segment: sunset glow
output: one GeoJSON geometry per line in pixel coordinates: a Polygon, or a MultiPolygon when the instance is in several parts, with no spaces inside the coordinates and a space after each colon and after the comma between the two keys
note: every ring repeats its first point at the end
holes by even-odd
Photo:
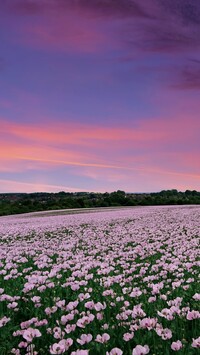
{"type": "Polygon", "coordinates": [[[178,1],[136,0],[67,0],[9,0],[2,3],[0,12],[1,44],[0,67],[1,82],[0,91],[0,192],[67,191],[113,191],[119,189],[129,192],[148,192],[174,188],[183,191],[187,189],[200,190],[200,142],[199,138],[200,126],[200,6],[197,1],[193,4],[187,0],[178,1]]]}

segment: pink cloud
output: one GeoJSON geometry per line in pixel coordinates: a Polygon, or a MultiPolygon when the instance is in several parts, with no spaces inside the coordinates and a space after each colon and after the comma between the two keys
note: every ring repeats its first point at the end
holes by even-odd
{"type": "Polygon", "coordinates": [[[135,146],[136,148],[140,145],[144,145],[150,147],[160,146],[165,148],[165,144],[172,143],[179,143],[184,142],[186,138],[192,141],[198,138],[198,131],[200,128],[200,122],[198,118],[193,115],[189,118],[179,113],[175,113],[174,117],[165,117],[162,119],[154,119],[142,120],[138,123],[128,127],[119,126],[111,127],[98,124],[92,125],[72,122],[68,120],[65,124],[60,122],[55,124],[53,120],[49,121],[43,118],[39,119],[41,123],[17,123],[8,121],[4,118],[0,119],[1,133],[8,138],[13,138],[20,141],[39,144],[40,146],[44,146],[47,144],[57,144],[57,146],[77,146],[88,147],[92,146],[97,147],[102,142],[109,145],[111,150],[113,144],[115,149],[117,144],[123,143],[125,147],[135,146]]]}
{"type": "Polygon", "coordinates": [[[28,183],[15,180],[8,180],[0,179],[1,188],[1,192],[26,192],[24,193],[31,192],[54,192],[65,191],[72,192],[83,191],[77,187],[73,187],[64,185],[57,185],[45,183],[37,182],[32,182],[28,183]]]}
{"type": "Polygon", "coordinates": [[[143,191],[142,185],[148,190],[148,186],[152,186],[151,191],[155,185],[154,191],[165,188],[183,187],[189,184],[195,189],[199,189],[200,173],[198,146],[198,133],[200,129],[199,119],[191,115],[190,119],[179,114],[174,118],[160,120],[156,119],[140,121],[137,125],[130,127],[108,127],[101,125],[85,125],[71,122],[56,124],[52,121],[46,125],[42,119],[40,125],[15,123],[0,119],[0,132],[2,136],[0,143],[0,172],[6,172],[25,171],[33,169],[42,171],[55,170],[58,166],[68,168],[71,174],[84,178],[89,178],[96,182],[103,192],[103,181],[108,183],[104,189],[110,191],[119,185],[127,191],[132,191],[130,187],[134,185],[134,191],[143,191]]]}
{"type": "Polygon", "coordinates": [[[89,146],[92,144],[98,145],[98,141],[108,142],[109,145],[111,140],[112,143],[122,141],[140,142],[149,141],[157,141],[167,139],[169,138],[167,134],[164,130],[160,130],[162,123],[156,122],[146,122],[141,124],[137,127],[132,129],[124,127],[110,127],[102,126],[73,123],[74,122],[60,123],[55,125],[53,122],[48,124],[44,122],[46,120],[41,120],[42,124],[24,124],[12,123],[5,120],[1,120],[1,132],[17,138],[37,142],[45,142],[63,144],[79,144],[89,146]],[[153,129],[154,124],[158,126],[158,130],[153,129]]]}

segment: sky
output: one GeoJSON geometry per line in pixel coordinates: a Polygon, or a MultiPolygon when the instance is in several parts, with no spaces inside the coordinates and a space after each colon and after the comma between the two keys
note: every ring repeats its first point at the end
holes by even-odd
{"type": "Polygon", "coordinates": [[[166,189],[191,190],[200,190],[200,2],[192,0],[3,0],[0,6],[0,192],[21,192],[96,191],[100,192],[122,190],[129,192],[154,192],[166,189]]]}

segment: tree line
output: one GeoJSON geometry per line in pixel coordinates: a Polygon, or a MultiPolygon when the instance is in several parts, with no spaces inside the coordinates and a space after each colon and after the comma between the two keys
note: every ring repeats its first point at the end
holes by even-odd
{"type": "Polygon", "coordinates": [[[124,206],[139,206],[162,205],[172,205],[195,204],[200,204],[200,192],[193,190],[187,190],[183,192],[174,189],[170,190],[165,190],[153,193],[125,193],[124,191],[118,190],[110,193],[80,192],[71,193],[62,191],[57,193],[0,193],[0,215],[6,215],[24,213],[39,211],[64,209],[73,208],[88,208],[101,207],[124,206]]]}

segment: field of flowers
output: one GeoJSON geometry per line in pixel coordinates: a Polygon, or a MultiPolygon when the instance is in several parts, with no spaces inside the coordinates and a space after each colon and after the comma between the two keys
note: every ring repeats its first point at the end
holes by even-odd
{"type": "Polygon", "coordinates": [[[200,206],[140,207],[114,211],[67,215],[38,216],[34,214],[4,217],[0,217],[0,355],[16,354],[39,355],[47,354],[98,355],[143,354],[166,355],[174,353],[192,355],[198,354],[200,346],[199,303],[200,299],[199,266],[200,206]]]}

